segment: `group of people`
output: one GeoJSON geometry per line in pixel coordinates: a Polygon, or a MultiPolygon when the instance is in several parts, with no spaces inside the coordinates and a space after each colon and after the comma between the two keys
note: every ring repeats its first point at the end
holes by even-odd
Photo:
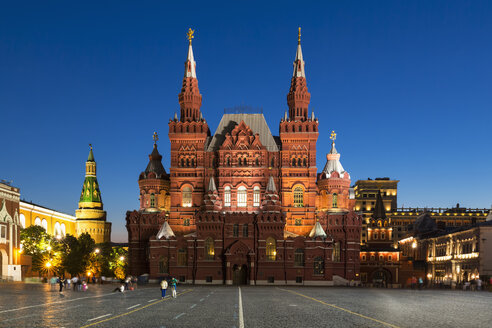
{"type": "Polygon", "coordinates": [[[175,298],[177,297],[177,284],[178,282],[176,278],[172,277],[171,277],[168,284],[168,281],[165,279],[163,279],[160,284],[161,294],[161,299],[164,299],[165,297],[166,291],[169,285],[171,286],[172,290],[172,297],[175,298]]]}

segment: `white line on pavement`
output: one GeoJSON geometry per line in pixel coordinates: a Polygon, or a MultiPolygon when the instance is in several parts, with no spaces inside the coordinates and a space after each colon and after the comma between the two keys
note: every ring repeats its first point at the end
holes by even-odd
{"type": "Polygon", "coordinates": [[[173,318],[175,319],[175,320],[184,315],[186,314],[184,313],[182,313],[180,314],[173,318]]]}
{"type": "Polygon", "coordinates": [[[203,298],[199,300],[201,301],[200,302],[204,301],[204,298],[203,298]]]}
{"type": "Polygon", "coordinates": [[[34,305],[11,309],[0,311],[0,313],[4,313],[9,312],[18,311],[31,308],[45,306],[49,305],[54,304],[66,303],[84,299],[93,298],[97,298],[111,295],[114,293],[110,293],[108,294],[99,295],[93,296],[83,297],[79,298],[53,302],[34,305]]]}
{"type": "Polygon", "coordinates": [[[159,299],[151,299],[153,300],[149,300],[148,303],[150,303],[154,301],[157,301],[159,299]]]}
{"type": "Polygon", "coordinates": [[[239,328],[244,328],[244,321],[243,312],[242,299],[241,288],[239,287],[238,286],[239,290],[239,328]]]}
{"type": "Polygon", "coordinates": [[[107,314],[105,315],[104,315],[94,318],[87,320],[88,322],[103,318],[109,316],[113,314],[107,314]]]}
{"type": "Polygon", "coordinates": [[[190,309],[192,309],[198,304],[194,304],[190,306],[190,309]]]}
{"type": "Polygon", "coordinates": [[[137,304],[132,306],[131,306],[126,309],[128,310],[134,308],[141,305],[142,304],[137,304]]]}

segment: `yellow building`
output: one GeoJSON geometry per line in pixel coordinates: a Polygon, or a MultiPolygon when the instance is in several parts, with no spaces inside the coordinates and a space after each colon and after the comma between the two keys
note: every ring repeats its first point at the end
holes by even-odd
{"type": "Polygon", "coordinates": [[[79,207],[76,211],[76,216],[74,216],[53,210],[36,204],[23,201],[19,202],[20,222],[23,228],[35,225],[42,226],[46,230],[48,234],[61,238],[68,234],[78,237],[82,233],[88,232],[96,243],[110,242],[111,228],[111,223],[106,221],[106,211],[103,210],[103,205],[96,175],[96,164],[91,146],[88,159],[86,163],[86,171],[85,178],[79,202],[79,207]]]}
{"type": "Polygon", "coordinates": [[[56,211],[36,204],[23,201],[20,201],[19,205],[20,215],[20,222],[23,228],[35,225],[42,226],[46,230],[48,234],[62,237],[68,234],[76,236],[76,217],[71,215],[56,211]]]}

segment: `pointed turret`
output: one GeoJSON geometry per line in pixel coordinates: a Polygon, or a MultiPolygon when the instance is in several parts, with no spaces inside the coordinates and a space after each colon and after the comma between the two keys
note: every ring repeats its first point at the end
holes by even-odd
{"type": "Polygon", "coordinates": [[[83,185],[82,191],[79,202],[79,209],[87,208],[94,209],[103,209],[102,201],[96,174],[96,164],[91,144],[88,158],[86,162],[86,170],[85,179],[83,185]]]}
{"type": "Polygon", "coordinates": [[[214,177],[212,176],[209,181],[208,185],[207,192],[204,196],[204,206],[205,210],[210,211],[219,211],[222,206],[222,202],[219,196],[216,186],[214,177]]]}
{"type": "Polygon", "coordinates": [[[381,219],[385,220],[386,218],[386,212],[384,206],[384,204],[382,198],[381,191],[379,190],[377,195],[376,202],[373,213],[372,217],[375,219],[381,219]]]}
{"type": "Polygon", "coordinates": [[[77,236],[84,232],[89,232],[96,243],[109,242],[111,233],[111,223],[106,221],[106,211],[103,210],[103,205],[96,174],[96,164],[91,144],[90,149],[88,158],[86,162],[86,172],[78,207],[76,211],[76,224],[75,231],[77,236]]]}
{"type": "Polygon", "coordinates": [[[211,192],[212,192],[212,193],[217,191],[214,179],[214,177],[211,177],[209,181],[208,190],[206,191],[211,192]]]}
{"type": "Polygon", "coordinates": [[[200,110],[202,98],[198,88],[198,82],[196,74],[196,63],[194,60],[192,45],[192,40],[194,37],[194,31],[190,28],[187,35],[188,35],[189,45],[187,60],[185,62],[185,70],[181,92],[179,95],[180,113],[180,120],[183,122],[196,121],[200,121],[200,110]]]}
{"type": "Polygon", "coordinates": [[[331,178],[333,173],[337,171],[338,177],[344,178],[345,176],[349,177],[347,172],[344,169],[340,162],[340,154],[336,151],[335,144],[336,134],[333,130],[330,139],[332,139],[332,146],[330,151],[327,155],[327,162],[323,170],[324,178],[331,178]]]}
{"type": "Polygon", "coordinates": [[[280,205],[279,195],[272,175],[271,177],[270,175],[269,180],[266,189],[264,199],[262,203],[263,210],[266,212],[276,212],[280,211],[281,203],[280,205]]]}
{"type": "Polygon", "coordinates": [[[167,221],[164,221],[164,222],[161,227],[156,236],[158,240],[162,238],[169,239],[172,237],[175,237],[175,235],[171,227],[167,221]]]}
{"type": "Polygon", "coordinates": [[[309,235],[310,238],[314,238],[318,237],[323,238],[323,239],[327,237],[326,233],[319,222],[318,220],[315,225],[312,229],[309,235]]]}
{"type": "Polygon", "coordinates": [[[267,195],[268,194],[276,194],[277,192],[277,191],[273,177],[274,176],[270,176],[269,179],[266,190],[267,195]]]}
{"type": "Polygon", "coordinates": [[[159,152],[157,148],[158,135],[155,131],[153,136],[154,142],[153,149],[149,157],[149,162],[144,172],[141,173],[139,180],[144,179],[167,179],[168,177],[165,169],[162,164],[162,156],[159,152]]]}
{"type": "Polygon", "coordinates": [[[299,26],[298,43],[295,60],[293,64],[294,68],[289,92],[287,96],[287,100],[289,108],[289,116],[291,120],[298,121],[304,121],[308,119],[308,108],[310,101],[310,93],[308,92],[305,73],[305,63],[304,63],[301,45],[301,29],[299,26]]]}

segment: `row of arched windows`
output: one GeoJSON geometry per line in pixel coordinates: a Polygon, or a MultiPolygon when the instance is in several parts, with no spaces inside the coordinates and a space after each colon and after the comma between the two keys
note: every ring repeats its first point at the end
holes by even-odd
{"type": "Polygon", "coordinates": [[[188,156],[187,158],[181,158],[179,162],[179,166],[182,167],[195,167],[195,158],[191,158],[191,160],[188,156]]]}
{"type": "MultiPolygon", "coordinates": [[[[54,228],[54,235],[57,236],[65,236],[66,234],[66,228],[65,223],[62,223],[56,222],[54,228]]],[[[42,221],[39,217],[35,217],[34,225],[35,225],[43,227],[48,233],[48,223],[46,219],[42,219],[42,221]]],[[[25,217],[22,213],[21,216],[21,223],[24,229],[25,225],[25,217]]]]}
{"type": "MultiPolygon", "coordinates": [[[[247,205],[247,188],[244,186],[239,186],[236,193],[237,199],[237,207],[246,207],[247,205]]],[[[231,187],[227,185],[224,189],[224,206],[228,207],[231,206],[231,187]]],[[[256,185],[253,190],[253,206],[257,207],[260,206],[260,188],[256,185]]]]}
{"type": "Polygon", "coordinates": [[[299,158],[293,157],[291,161],[291,166],[296,167],[306,167],[308,166],[307,162],[307,158],[299,158]]]}

